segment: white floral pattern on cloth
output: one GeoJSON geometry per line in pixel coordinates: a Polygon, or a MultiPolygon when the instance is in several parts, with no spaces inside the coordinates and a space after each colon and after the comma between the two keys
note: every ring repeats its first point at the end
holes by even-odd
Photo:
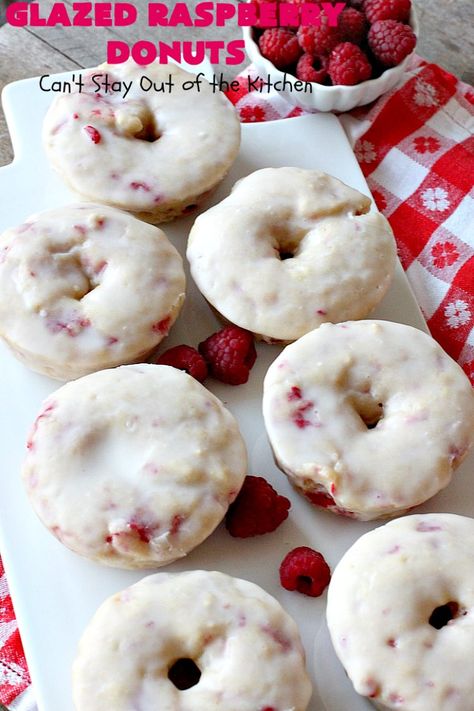
{"type": "Polygon", "coordinates": [[[414,100],[417,105],[427,107],[437,106],[439,102],[437,92],[435,86],[421,79],[416,82],[414,94],[414,100]]]}
{"type": "Polygon", "coordinates": [[[358,161],[361,163],[370,164],[377,158],[377,154],[374,146],[372,142],[366,141],[359,141],[355,149],[355,153],[358,161]]]}
{"type": "Polygon", "coordinates": [[[443,212],[449,208],[451,203],[448,197],[447,191],[443,188],[439,187],[427,188],[421,195],[424,207],[431,211],[439,211],[443,212]]]}
{"type": "MultiPolygon", "coordinates": [[[[7,664],[1,661],[0,666],[0,685],[4,686],[7,685],[14,688],[17,684],[19,679],[23,679],[24,672],[21,666],[13,662],[7,664]]],[[[14,623],[14,626],[16,630],[16,623],[14,623]]]]}
{"type": "Polygon", "coordinates": [[[465,301],[459,299],[448,304],[445,309],[445,314],[448,325],[452,328],[458,328],[468,323],[471,319],[471,312],[468,305],[465,301]]]}

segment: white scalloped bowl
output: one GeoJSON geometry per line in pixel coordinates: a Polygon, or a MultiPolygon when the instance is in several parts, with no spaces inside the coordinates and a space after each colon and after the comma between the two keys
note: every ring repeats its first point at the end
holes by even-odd
{"type": "MultiPolygon", "coordinates": [[[[341,85],[327,86],[311,82],[312,92],[295,91],[294,86],[296,82],[302,83],[295,76],[277,69],[269,60],[262,56],[257,43],[253,37],[253,27],[242,27],[247,54],[261,76],[265,79],[270,76],[272,82],[281,81],[286,77],[286,81],[290,83],[291,87],[278,92],[291,103],[308,111],[320,111],[324,112],[335,111],[343,112],[370,103],[396,86],[400,81],[414,52],[409,55],[397,66],[386,70],[378,77],[353,86],[345,86],[341,85]]],[[[419,27],[415,11],[413,5],[410,17],[410,25],[417,36],[419,27]]]]}

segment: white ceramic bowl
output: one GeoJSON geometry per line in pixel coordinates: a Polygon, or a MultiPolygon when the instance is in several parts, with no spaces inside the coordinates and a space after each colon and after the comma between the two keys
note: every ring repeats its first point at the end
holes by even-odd
{"type": "MultiPolygon", "coordinates": [[[[263,79],[270,77],[272,84],[286,79],[287,87],[282,89],[280,93],[291,103],[308,111],[347,111],[357,106],[366,105],[396,86],[401,79],[413,53],[409,55],[397,66],[386,70],[378,77],[353,86],[345,86],[341,85],[327,86],[311,82],[312,93],[295,90],[295,83],[303,84],[295,76],[277,69],[269,60],[261,55],[257,42],[253,39],[253,27],[243,27],[243,33],[247,54],[263,79]]],[[[418,37],[418,24],[415,11],[412,5],[410,25],[418,37]]]]}

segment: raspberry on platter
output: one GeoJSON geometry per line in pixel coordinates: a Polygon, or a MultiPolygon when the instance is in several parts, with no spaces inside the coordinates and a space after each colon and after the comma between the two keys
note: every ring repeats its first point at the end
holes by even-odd
{"type": "Polygon", "coordinates": [[[249,332],[237,326],[228,326],[212,335],[199,344],[199,351],[208,363],[210,374],[217,379],[227,384],[236,385],[246,383],[257,356],[253,335],[249,332]]]}
{"type": "Polygon", "coordinates": [[[248,475],[235,501],[230,505],[226,517],[226,527],[232,536],[242,538],[265,534],[274,531],[288,516],[288,512],[291,505],[288,499],[278,494],[274,488],[262,477],[248,475]]]}
{"type": "Polygon", "coordinates": [[[302,546],[294,549],[288,553],[282,562],[280,568],[280,580],[282,585],[286,590],[293,591],[295,590],[308,596],[317,597],[323,593],[330,581],[331,574],[330,569],[322,554],[306,546],[302,546]]]}
{"type": "Polygon", "coordinates": [[[204,381],[208,374],[208,369],[207,364],[203,357],[194,347],[182,344],[169,349],[151,362],[161,365],[168,365],[183,370],[200,382],[204,381]]]}

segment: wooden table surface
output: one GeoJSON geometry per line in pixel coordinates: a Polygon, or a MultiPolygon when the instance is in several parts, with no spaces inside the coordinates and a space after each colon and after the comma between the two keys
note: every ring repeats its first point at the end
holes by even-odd
{"type": "MultiPolygon", "coordinates": [[[[0,89],[7,83],[23,78],[98,65],[105,60],[105,47],[107,38],[119,38],[131,43],[139,39],[161,40],[167,42],[172,40],[215,39],[227,40],[240,36],[240,30],[235,24],[224,28],[207,28],[195,30],[191,28],[148,28],[143,21],[130,27],[120,28],[16,28],[6,25],[0,28],[0,89]]],[[[474,53],[474,0],[414,0],[420,23],[420,36],[417,50],[420,55],[439,64],[469,83],[474,83],[474,66],[472,60],[474,53]]],[[[0,166],[9,163],[12,158],[10,140],[2,115],[0,115],[0,166]]],[[[218,67],[230,78],[246,65],[233,67],[218,67]]],[[[145,0],[136,0],[135,4],[144,17],[145,0]]],[[[41,3],[45,15],[50,0],[41,3]]],[[[199,0],[191,0],[187,6],[194,6],[199,0]]],[[[66,0],[71,5],[73,0],[66,0]]]]}

